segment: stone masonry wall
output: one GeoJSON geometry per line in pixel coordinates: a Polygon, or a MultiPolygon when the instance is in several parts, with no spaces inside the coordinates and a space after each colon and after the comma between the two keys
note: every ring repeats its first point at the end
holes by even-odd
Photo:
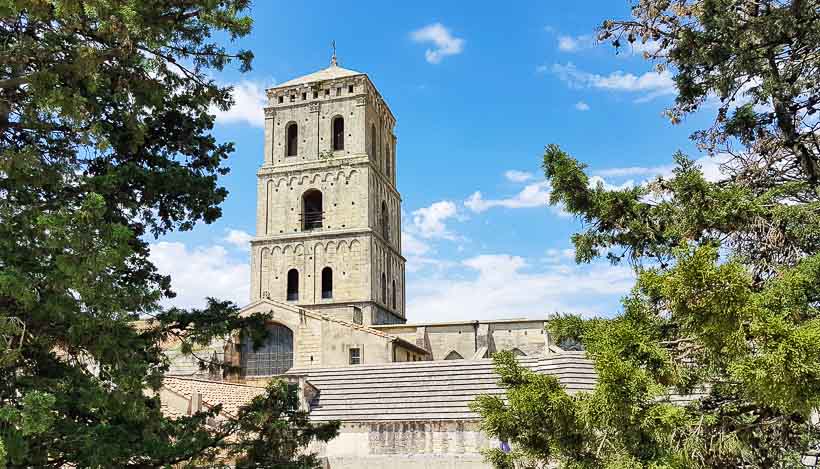
{"type": "Polygon", "coordinates": [[[251,253],[251,301],[266,298],[286,300],[287,272],[295,268],[299,273],[299,297],[296,303],[304,307],[319,306],[326,311],[339,311],[347,317],[351,310],[340,307],[354,305],[366,310],[365,323],[403,321],[405,313],[404,259],[401,255],[401,198],[395,187],[396,155],[395,119],[376,88],[364,74],[353,75],[268,89],[268,106],[265,110],[265,149],[264,162],[258,173],[257,230],[251,253]],[[303,219],[305,193],[315,190],[322,193],[322,227],[305,227],[303,219]],[[321,298],[321,272],[326,266],[333,270],[333,298],[321,298]],[[333,121],[340,118],[344,120],[344,144],[341,150],[333,150],[333,121]],[[288,155],[287,128],[298,128],[296,155],[288,155]],[[372,312],[380,308],[390,313],[387,318],[372,312]],[[382,288],[381,274],[385,275],[385,295],[382,288]]]}
{"type": "Polygon", "coordinates": [[[368,467],[413,468],[489,468],[480,453],[481,449],[497,445],[497,441],[489,439],[480,431],[478,422],[466,421],[399,421],[397,422],[369,423],[347,422],[343,424],[338,437],[323,445],[315,445],[311,450],[318,451],[321,457],[326,458],[326,467],[330,469],[348,469],[368,467]]]}

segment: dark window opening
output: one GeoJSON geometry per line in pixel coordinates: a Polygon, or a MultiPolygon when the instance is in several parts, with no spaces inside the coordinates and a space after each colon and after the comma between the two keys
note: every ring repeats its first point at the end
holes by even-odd
{"type": "Polygon", "coordinates": [[[306,100],[307,98],[307,94],[308,93],[304,92],[302,94],[302,100],[306,100]]]}
{"type": "Polygon", "coordinates": [[[333,119],[332,130],[333,128],[332,141],[332,146],[334,151],[340,150],[344,150],[344,119],[340,116],[338,116],[333,119]]]}
{"type": "Polygon", "coordinates": [[[299,272],[295,269],[289,269],[287,276],[287,301],[298,301],[299,297],[299,272]]]}
{"type": "Polygon", "coordinates": [[[314,189],[306,191],[302,197],[302,220],[303,230],[309,230],[321,228],[323,224],[323,208],[322,193],[314,189]]]}
{"type": "Polygon", "coordinates": [[[341,87],[337,87],[336,90],[336,96],[341,96],[342,90],[342,88],[341,87]]]}
{"type": "Polygon", "coordinates": [[[286,141],[287,145],[286,152],[286,156],[296,156],[298,149],[298,127],[296,123],[291,123],[287,126],[286,133],[286,141]]]}
{"type": "Polygon", "coordinates": [[[317,99],[319,96],[319,95],[318,91],[314,91],[313,94],[313,99],[317,99]]]}
{"type": "Polygon", "coordinates": [[[445,360],[457,360],[464,359],[462,355],[455,351],[450,351],[444,359],[445,360]]]}
{"type": "Polygon", "coordinates": [[[387,303],[387,292],[386,277],[384,273],[382,273],[381,276],[381,299],[382,303],[386,305],[387,303]]]}
{"type": "Polygon", "coordinates": [[[361,363],[361,357],[360,348],[350,348],[349,351],[349,363],[352,365],[356,365],[361,363]]]}
{"type": "Polygon", "coordinates": [[[397,302],[396,283],[394,279],[392,282],[392,308],[395,310],[397,307],[397,302]]]}
{"type": "Polygon", "coordinates": [[[330,95],[330,91],[331,90],[327,89],[325,91],[325,96],[329,96],[330,95]]]}
{"type": "Polygon", "coordinates": [[[326,267],[322,270],[321,277],[321,295],[323,299],[329,299],[333,297],[333,279],[332,270],[330,267],[326,267]]]}
{"type": "Polygon", "coordinates": [[[349,93],[353,93],[354,91],[354,87],[353,85],[349,85],[348,87],[348,91],[349,93]]]}
{"type": "Polygon", "coordinates": [[[240,366],[244,376],[267,376],[283,374],[293,366],[293,332],[285,326],[277,324],[271,324],[267,326],[268,335],[263,344],[254,344],[252,339],[243,333],[240,351],[240,366]]]}
{"type": "Polygon", "coordinates": [[[382,201],[381,218],[381,222],[382,234],[385,240],[385,241],[389,241],[390,236],[389,235],[389,213],[386,202],[382,201]]]}
{"type": "Polygon", "coordinates": [[[278,102],[281,104],[282,102],[283,104],[284,98],[283,96],[279,96],[278,98],[278,102]]]}
{"type": "Polygon", "coordinates": [[[297,95],[290,95],[290,102],[295,102],[296,96],[297,95]]]}

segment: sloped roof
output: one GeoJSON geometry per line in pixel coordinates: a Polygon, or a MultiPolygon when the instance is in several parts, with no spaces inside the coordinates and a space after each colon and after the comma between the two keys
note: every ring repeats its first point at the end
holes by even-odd
{"type": "MultiPolygon", "coordinates": [[[[353,421],[438,420],[478,420],[479,416],[468,407],[479,394],[503,395],[505,391],[499,386],[492,359],[392,363],[373,365],[358,365],[340,368],[308,369],[292,369],[288,374],[304,375],[309,383],[319,390],[318,395],[311,404],[311,419],[319,421],[336,420],[353,421]]],[[[563,352],[540,357],[519,357],[519,363],[536,372],[556,376],[570,393],[593,390],[596,378],[592,362],[581,352],[563,352]]]]}
{"type": "MultiPolygon", "coordinates": [[[[255,397],[265,392],[264,387],[225,382],[213,381],[181,377],[166,376],[163,380],[163,387],[189,400],[197,393],[201,395],[204,404],[211,406],[222,404],[224,412],[235,416],[240,407],[247,404],[255,397]]],[[[164,406],[163,412],[167,411],[164,406]]]]}
{"type": "Polygon", "coordinates": [[[322,70],[290,80],[275,86],[272,88],[279,88],[299,85],[321,81],[336,79],[360,75],[364,73],[343,68],[336,65],[331,65],[331,66],[322,70]]]}
{"type": "Polygon", "coordinates": [[[175,407],[164,402],[161,402],[161,413],[167,418],[173,420],[183,417],[187,417],[187,413],[183,412],[182,409],[175,407]]]}
{"type": "Polygon", "coordinates": [[[332,322],[392,341],[397,341],[410,348],[414,347],[421,351],[425,350],[399,337],[365,325],[349,322],[321,312],[322,311],[312,310],[288,303],[268,298],[263,298],[246,305],[242,310],[243,312],[252,310],[261,304],[267,304],[273,306],[319,320],[332,322]]]}

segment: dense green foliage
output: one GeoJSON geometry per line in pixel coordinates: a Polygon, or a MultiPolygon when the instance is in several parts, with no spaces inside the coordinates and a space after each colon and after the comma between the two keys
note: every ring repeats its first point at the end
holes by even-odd
{"type": "Polygon", "coordinates": [[[673,73],[680,94],[669,114],[675,122],[692,112],[718,109],[714,126],[691,136],[706,150],[725,159],[724,175],[717,180],[705,178],[698,166],[679,153],[674,173],[632,188],[608,191],[600,184],[591,184],[584,166],[555,145],[547,146],[542,165],[552,186],[551,202],[578,216],[585,224],[584,231],[573,236],[577,262],[589,262],[603,255],[614,263],[628,261],[638,274],[635,288],[623,301],[623,312],[610,319],[585,319],[569,315],[555,316],[548,327],[555,343],[580,343],[594,363],[599,380],[593,392],[568,395],[554,378],[534,374],[518,366],[509,354],[496,357],[502,384],[509,389],[509,403],[482,396],[475,404],[489,433],[511,443],[512,451],[491,450],[487,455],[497,467],[540,467],[556,461],[568,468],[650,468],[800,467],[800,455],[820,446],[820,433],[811,418],[820,404],[820,182],[817,108],[820,103],[820,5],[815,1],[642,0],[633,5],[633,20],[605,21],[598,37],[623,47],[634,41],[652,42],[658,50],[645,55],[673,73]]]}
{"type": "Polygon", "coordinates": [[[309,422],[307,411],[298,409],[298,398],[291,388],[283,382],[274,382],[269,385],[267,394],[258,397],[240,411],[238,422],[237,444],[232,446],[230,450],[236,457],[236,467],[240,469],[259,468],[303,469],[319,466],[319,462],[315,455],[299,451],[313,441],[327,441],[336,436],[340,425],[338,421],[322,425],[314,425],[309,422]]]}
{"type": "MultiPolygon", "coordinates": [[[[207,75],[234,62],[247,71],[252,57],[248,51],[230,52],[213,40],[214,36],[231,40],[249,33],[248,0],[0,0],[0,320],[7,349],[0,350],[0,438],[6,463],[12,467],[160,467],[217,457],[237,442],[233,435],[249,423],[234,419],[230,425],[206,425],[221,409],[174,421],[162,417],[157,398],[151,397],[168,365],[159,345],[168,339],[181,340],[186,351],[243,327],[260,330],[262,316],[242,318],[232,304],[212,300],[202,311],[160,310],[159,300],[173,296],[169,278],[159,274],[149,260],[147,238],[217,220],[227,192],[217,182],[228,170],[224,163],[234,147],[217,141],[211,133],[214,118],[209,109],[226,109],[232,104],[231,89],[219,86],[207,75]],[[152,327],[136,330],[131,322],[147,315],[157,319],[152,327]],[[17,318],[23,325],[17,328],[9,318],[17,318]]],[[[271,387],[267,399],[241,415],[251,421],[283,402],[280,390],[271,387]]],[[[317,432],[296,421],[298,432],[328,438],[333,431],[317,432]]],[[[291,433],[245,434],[246,438],[290,437],[291,433]]],[[[293,457],[304,439],[284,443],[293,457]]]]}

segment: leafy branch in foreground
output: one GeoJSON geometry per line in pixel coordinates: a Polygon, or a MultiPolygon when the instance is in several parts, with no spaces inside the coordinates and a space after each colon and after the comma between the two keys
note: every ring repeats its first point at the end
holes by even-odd
{"type": "Polygon", "coordinates": [[[221,456],[234,441],[224,431],[234,428],[209,425],[222,409],[209,409],[206,414],[173,420],[163,417],[156,394],[169,363],[160,346],[167,340],[180,340],[184,352],[240,329],[255,338],[264,336],[263,316],[241,317],[233,304],[212,300],[202,309],[162,311],[159,301],[174,297],[170,277],[160,274],[150,260],[149,239],[217,220],[228,191],[219,184],[234,144],[218,142],[213,133],[213,109],[226,110],[233,104],[232,88],[218,85],[210,76],[231,65],[249,71],[252,57],[250,51],[232,50],[214,40],[215,36],[231,41],[250,33],[249,0],[104,0],[66,1],[0,0],[0,315],[23,322],[13,353],[3,357],[0,370],[0,408],[6,422],[0,434],[6,453],[2,459],[11,467],[143,468],[205,463],[221,456]],[[49,422],[33,430],[9,419],[30,414],[35,407],[49,422]],[[47,406],[32,407],[31,399],[48,397],[47,406]],[[144,317],[156,318],[147,328],[134,327],[144,317]]]}
{"type": "Polygon", "coordinates": [[[638,280],[631,294],[623,301],[624,312],[615,318],[586,320],[575,316],[555,316],[548,329],[555,342],[580,342],[595,365],[598,381],[593,392],[568,395],[553,378],[534,375],[515,364],[511,356],[496,357],[501,382],[510,397],[507,404],[493,397],[483,397],[475,403],[488,433],[510,442],[515,450],[507,454],[494,449],[488,455],[498,468],[559,461],[563,467],[800,467],[800,456],[820,444],[820,433],[811,418],[820,401],[820,253],[804,257],[792,265],[783,265],[762,280],[746,265],[747,259],[723,249],[724,235],[743,228],[745,222],[781,209],[765,194],[755,196],[746,187],[729,182],[709,183],[695,165],[681,157],[673,177],[648,186],[614,191],[589,186],[582,165],[553,145],[545,153],[545,170],[554,183],[553,200],[584,216],[592,228],[574,238],[581,258],[601,246],[624,246],[632,257],[655,260],[637,267],[638,280]]]}
{"type": "Polygon", "coordinates": [[[591,184],[584,166],[555,145],[547,146],[542,165],[552,187],[551,200],[584,221],[584,230],[572,236],[578,262],[589,262],[603,255],[613,263],[627,261],[635,268],[637,283],[616,317],[589,320],[574,316],[556,316],[548,327],[556,343],[580,344],[594,362],[599,381],[592,392],[568,395],[553,381],[533,377],[500,357],[499,372],[511,396],[533,396],[539,403],[511,398],[508,404],[486,397],[476,402],[488,432],[512,443],[512,453],[494,451],[489,456],[498,467],[543,465],[556,461],[569,468],[650,468],[800,467],[800,455],[820,447],[820,434],[811,417],[820,403],[820,123],[820,83],[820,10],[816,1],[788,0],[637,0],[631,3],[632,18],[604,21],[597,37],[619,47],[640,44],[659,72],[671,75],[679,92],[668,114],[674,124],[696,111],[716,112],[712,126],[691,135],[700,148],[721,160],[721,174],[708,177],[690,160],[678,152],[674,173],[631,188],[607,191],[602,184],[591,184]],[[558,430],[555,421],[569,425],[570,442],[551,435],[531,436],[558,430]]]}

